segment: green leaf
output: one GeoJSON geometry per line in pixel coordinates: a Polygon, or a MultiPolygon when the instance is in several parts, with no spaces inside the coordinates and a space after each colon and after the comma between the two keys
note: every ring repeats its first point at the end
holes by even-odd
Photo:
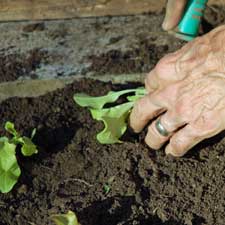
{"type": "Polygon", "coordinates": [[[91,109],[91,113],[93,118],[100,121],[103,121],[105,128],[101,132],[97,134],[97,139],[100,143],[105,144],[122,143],[119,139],[125,132],[127,128],[127,120],[130,110],[133,106],[133,102],[129,102],[117,106],[106,109],[91,109]]]}
{"type": "Polygon", "coordinates": [[[23,144],[22,145],[21,151],[24,156],[30,156],[34,154],[37,154],[38,152],[36,145],[31,141],[31,139],[24,136],[25,137],[20,138],[20,140],[23,144]]]}
{"type": "Polygon", "coordinates": [[[135,92],[135,95],[131,96],[128,96],[127,99],[129,101],[134,102],[138,100],[143,97],[143,96],[147,94],[147,92],[145,88],[141,87],[142,88],[137,88],[135,92]]]}
{"type": "Polygon", "coordinates": [[[66,214],[56,214],[51,216],[51,218],[56,224],[57,225],[79,225],[78,220],[74,212],[70,211],[66,214]]]}
{"type": "MultiPolygon", "coordinates": [[[[38,152],[37,149],[36,145],[34,144],[30,138],[25,137],[21,137],[19,133],[15,130],[14,124],[8,121],[5,125],[5,129],[11,134],[13,135],[13,138],[9,139],[6,137],[0,137],[0,190],[2,193],[6,193],[10,191],[17,182],[19,177],[21,173],[21,171],[17,162],[16,153],[16,148],[17,144],[21,144],[21,151],[24,156],[30,156],[38,152]]],[[[36,129],[34,129],[32,133],[31,138],[35,135],[36,129]]]]}
{"type": "Polygon", "coordinates": [[[32,131],[31,136],[31,141],[33,139],[36,134],[36,129],[35,127],[32,131]]]}
{"type": "Polygon", "coordinates": [[[138,95],[142,95],[143,96],[147,94],[147,90],[143,87],[140,87],[136,89],[135,94],[138,95]]]}
{"type": "Polygon", "coordinates": [[[97,134],[97,139],[100,143],[105,144],[121,143],[120,138],[125,132],[127,128],[127,119],[129,115],[130,111],[134,104],[134,102],[144,96],[147,92],[144,87],[134,89],[130,89],[116,92],[109,92],[106,96],[95,97],[89,96],[85,94],[75,94],[74,99],[76,103],[83,107],[89,107],[93,118],[100,121],[103,121],[105,127],[101,132],[97,134]],[[112,103],[116,101],[121,95],[131,93],[135,93],[132,95],[127,97],[128,102],[114,107],[108,108],[103,108],[106,103],[112,103]]]}
{"type": "Polygon", "coordinates": [[[108,95],[97,97],[95,97],[80,93],[74,95],[74,99],[77,104],[83,107],[89,107],[93,109],[102,109],[105,104],[108,103],[112,103],[116,101],[120,96],[128,93],[135,92],[138,90],[136,89],[127,89],[129,90],[125,90],[114,92],[112,91],[107,94],[108,95]]]}
{"type": "Polygon", "coordinates": [[[36,129],[33,129],[31,136],[31,138],[25,137],[26,136],[21,137],[19,133],[16,131],[13,123],[8,121],[7,123],[6,121],[5,128],[6,130],[13,135],[13,137],[10,142],[16,145],[18,144],[22,144],[21,151],[24,156],[30,156],[37,153],[38,151],[36,146],[32,141],[32,139],[36,133],[36,129]]]}
{"type": "Polygon", "coordinates": [[[138,100],[142,97],[144,96],[139,95],[135,95],[133,96],[128,96],[127,99],[128,101],[133,102],[134,102],[138,100]]]}
{"type": "Polygon", "coordinates": [[[16,131],[13,123],[8,121],[8,122],[5,123],[5,130],[9,132],[11,134],[16,138],[20,136],[17,131],[16,131]]]}
{"type": "Polygon", "coordinates": [[[0,137],[0,142],[9,142],[9,139],[7,137],[3,136],[4,137],[0,137]]]}
{"type": "Polygon", "coordinates": [[[21,171],[17,162],[17,160],[15,154],[16,145],[11,143],[9,143],[7,139],[2,138],[0,141],[0,190],[2,193],[6,193],[10,191],[17,182],[19,177],[21,173],[21,171]]]}
{"type": "Polygon", "coordinates": [[[108,184],[106,184],[103,186],[103,190],[105,194],[108,194],[110,192],[111,188],[108,184]]]}

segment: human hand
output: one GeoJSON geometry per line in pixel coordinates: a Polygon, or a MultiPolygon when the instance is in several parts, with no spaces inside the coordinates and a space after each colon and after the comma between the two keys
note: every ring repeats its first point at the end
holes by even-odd
{"type": "Polygon", "coordinates": [[[145,82],[145,86],[148,92],[153,92],[157,90],[165,87],[172,83],[176,82],[185,78],[191,74],[200,73],[206,73],[211,71],[215,71],[219,69],[223,72],[223,67],[221,70],[221,65],[223,65],[223,59],[225,52],[224,40],[225,36],[225,24],[213,30],[207,34],[201,37],[199,37],[190,42],[189,42],[176,52],[168,54],[162,58],[150,72],[146,77],[145,82]]]}
{"type": "Polygon", "coordinates": [[[187,2],[187,0],[168,0],[166,10],[166,15],[164,21],[162,25],[163,29],[168,31],[176,27],[178,24],[181,18],[185,7],[187,2]]]}
{"type": "Polygon", "coordinates": [[[182,156],[191,148],[202,140],[213,136],[225,129],[225,60],[225,45],[223,45],[225,38],[225,26],[222,26],[202,37],[198,38],[184,46],[181,50],[166,57],[160,61],[147,77],[146,82],[146,88],[150,93],[136,103],[130,115],[130,125],[135,132],[139,132],[147,125],[150,120],[154,120],[149,126],[145,141],[152,149],[158,149],[168,141],[170,142],[166,147],[166,153],[176,156],[182,156]],[[162,126],[168,131],[169,135],[165,136],[159,133],[159,129],[155,128],[159,115],[162,126]]]}

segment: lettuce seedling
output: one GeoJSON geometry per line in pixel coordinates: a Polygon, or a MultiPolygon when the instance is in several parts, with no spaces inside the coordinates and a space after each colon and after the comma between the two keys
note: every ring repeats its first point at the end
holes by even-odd
{"type": "Polygon", "coordinates": [[[16,150],[16,145],[9,143],[9,141],[6,137],[6,139],[1,138],[0,143],[0,190],[2,193],[6,193],[10,191],[17,181],[17,180],[21,173],[21,171],[17,162],[16,156],[15,155],[16,153],[15,148],[16,150]]]}
{"type": "Polygon", "coordinates": [[[121,143],[120,139],[127,129],[127,121],[129,114],[131,110],[134,105],[134,102],[141,98],[148,92],[142,87],[135,89],[131,89],[115,92],[110,91],[107,95],[98,97],[94,97],[84,94],[79,93],[74,95],[74,99],[77,104],[83,107],[88,107],[90,111],[93,118],[94,119],[99,121],[103,121],[104,125],[104,129],[99,133],[97,135],[97,140],[102,144],[106,144],[121,143]],[[117,101],[120,96],[125,94],[132,94],[127,97],[127,102],[112,107],[104,108],[107,103],[113,103],[117,101]]]}
{"type": "Polygon", "coordinates": [[[17,182],[21,172],[20,168],[17,162],[16,153],[16,148],[18,144],[21,145],[21,151],[24,156],[30,156],[38,152],[37,149],[36,145],[32,142],[32,139],[35,134],[36,130],[34,129],[30,138],[22,136],[15,130],[14,125],[14,124],[10,122],[6,122],[5,127],[5,128],[13,137],[10,139],[6,137],[1,137],[0,140],[0,190],[2,193],[6,193],[10,191],[17,182]]]}
{"type": "Polygon", "coordinates": [[[57,225],[81,225],[78,222],[78,221],[77,217],[75,213],[71,211],[67,211],[69,212],[66,214],[56,214],[51,216],[51,218],[56,224],[57,225]]]}
{"type": "Polygon", "coordinates": [[[31,138],[25,137],[26,136],[21,137],[15,129],[14,126],[14,124],[10,122],[6,122],[5,127],[6,131],[7,131],[14,136],[13,137],[10,141],[16,145],[19,144],[23,147],[21,147],[21,151],[24,156],[30,156],[37,153],[37,149],[36,146],[32,141],[32,140],[36,133],[36,129],[33,129],[31,136],[31,138]]]}

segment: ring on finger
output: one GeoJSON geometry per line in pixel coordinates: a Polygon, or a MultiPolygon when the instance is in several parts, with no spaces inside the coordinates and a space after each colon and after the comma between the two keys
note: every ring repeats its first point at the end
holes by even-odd
{"type": "Polygon", "coordinates": [[[161,121],[161,117],[160,117],[156,120],[155,127],[156,129],[159,133],[160,134],[165,137],[169,136],[170,135],[170,131],[169,133],[166,128],[162,125],[161,121]]]}

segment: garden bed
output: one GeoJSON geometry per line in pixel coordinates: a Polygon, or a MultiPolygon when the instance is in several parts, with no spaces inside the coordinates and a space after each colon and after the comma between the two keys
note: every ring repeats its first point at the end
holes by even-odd
{"type": "MultiPolygon", "coordinates": [[[[179,40],[163,31],[161,27],[165,12],[141,15],[128,16],[88,18],[68,20],[45,21],[31,22],[25,21],[21,22],[1,23],[0,26],[1,31],[0,36],[1,43],[0,48],[0,82],[29,79],[61,79],[79,75],[96,77],[111,74],[118,77],[121,73],[126,74],[128,79],[132,73],[147,73],[154,67],[158,60],[166,54],[181,48],[184,44],[184,41],[179,40]]],[[[225,18],[225,6],[211,6],[207,8],[201,28],[201,34],[206,32],[221,24],[224,24],[225,18]]]]}
{"type": "Polygon", "coordinates": [[[15,123],[16,128],[24,135],[29,135],[33,128],[37,128],[37,133],[34,140],[39,149],[39,154],[25,159],[18,153],[18,161],[22,170],[22,175],[11,193],[0,195],[0,213],[2,225],[47,225],[53,224],[49,218],[52,213],[64,213],[71,210],[77,213],[81,225],[112,225],[121,224],[185,225],[223,225],[225,216],[224,208],[225,204],[224,194],[225,178],[225,141],[223,133],[202,143],[182,158],[176,159],[165,155],[163,149],[156,151],[150,149],[143,143],[144,135],[135,135],[128,131],[125,136],[123,144],[101,145],[96,140],[96,133],[102,128],[102,124],[93,121],[87,109],[80,108],[73,102],[73,93],[83,92],[93,95],[101,95],[106,93],[110,90],[118,90],[138,85],[137,84],[121,85],[114,85],[97,81],[83,79],[58,90],[37,98],[11,98],[1,103],[0,108],[0,133],[4,135],[4,123],[9,120],[15,123]],[[110,190],[108,194],[104,190],[104,186],[108,183],[110,190]]]}
{"type": "MultiPolygon", "coordinates": [[[[56,213],[65,213],[69,210],[75,211],[82,225],[224,225],[225,211],[225,145],[224,132],[200,144],[183,157],[178,159],[166,156],[163,150],[153,151],[144,144],[144,133],[137,135],[128,130],[121,144],[102,145],[97,142],[96,135],[104,126],[92,119],[88,110],[80,107],[74,103],[73,97],[74,93],[81,92],[98,96],[106,93],[110,90],[118,90],[130,87],[136,87],[141,84],[130,83],[125,85],[120,83],[129,80],[143,80],[143,74],[152,69],[161,57],[180,48],[185,42],[176,39],[160,29],[164,13],[133,16],[108,17],[62,21],[7,23],[0,24],[1,29],[0,68],[0,90],[0,101],[11,96],[29,96],[24,98],[14,97],[0,102],[0,135],[7,135],[4,129],[5,121],[14,121],[17,130],[29,137],[33,128],[38,128],[34,141],[39,150],[38,154],[25,159],[21,154],[16,154],[22,171],[19,181],[9,194],[0,194],[0,225],[54,225],[49,216],[56,213]],[[118,80],[120,85],[85,79],[69,84],[76,77],[91,77],[106,80],[118,80]],[[32,97],[57,88],[62,88],[38,97],[32,97]],[[42,80],[46,78],[45,85],[41,85],[42,80]],[[66,79],[71,80],[64,83],[66,79]]],[[[206,11],[201,33],[207,32],[225,21],[224,7],[210,6],[206,11]]]]}

